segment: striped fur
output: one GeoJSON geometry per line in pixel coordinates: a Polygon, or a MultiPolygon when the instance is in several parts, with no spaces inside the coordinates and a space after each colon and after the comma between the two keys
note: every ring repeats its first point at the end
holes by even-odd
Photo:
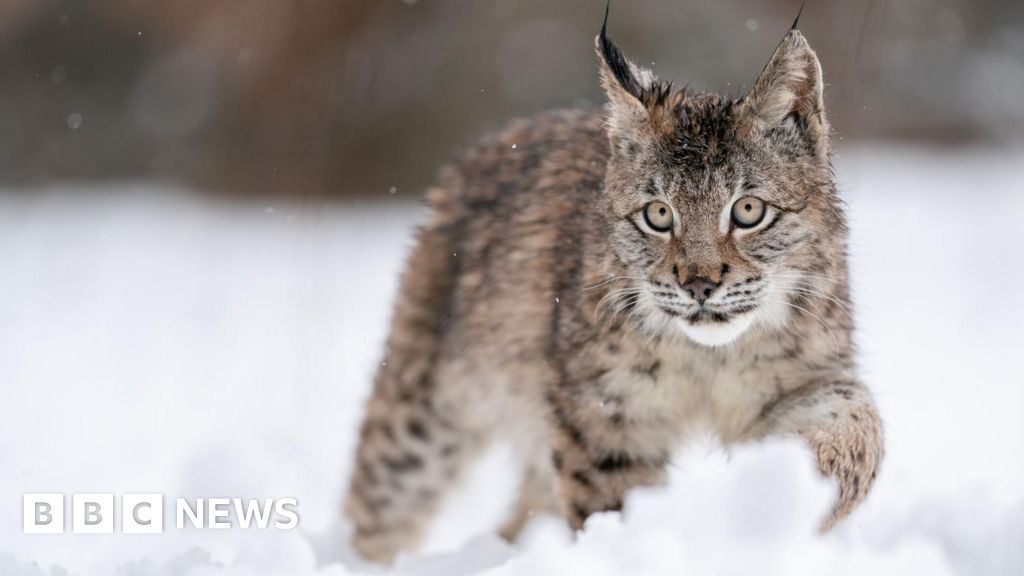
{"type": "Polygon", "coordinates": [[[421,231],[403,276],[385,354],[366,412],[345,512],[355,525],[354,546],[369,559],[385,562],[416,544],[443,497],[483,445],[496,437],[512,441],[525,470],[519,507],[502,532],[512,539],[533,512],[558,512],[576,529],[595,511],[619,509],[628,488],[662,482],[670,456],[695,430],[710,430],[727,444],[782,434],[804,437],[826,474],[839,482],[839,499],[823,526],[826,530],[850,512],[869,490],[882,455],[881,423],[869,393],[858,380],[854,357],[846,258],[846,224],[830,166],[820,65],[803,36],[795,29],[786,36],[749,94],[739,100],[675,90],[625,59],[602,31],[596,46],[609,105],[603,112],[559,111],[516,122],[464,152],[428,194],[435,217],[421,231]],[[729,219],[733,201],[754,195],[768,205],[764,221],[747,231],[729,219]],[[672,207],[674,226],[665,234],[652,230],[642,217],[645,205],[656,200],[672,207]],[[682,286],[695,276],[719,285],[702,306],[682,286]]]}

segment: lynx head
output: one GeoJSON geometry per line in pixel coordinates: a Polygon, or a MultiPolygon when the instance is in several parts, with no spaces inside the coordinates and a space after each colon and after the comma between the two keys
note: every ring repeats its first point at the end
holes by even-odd
{"type": "Polygon", "coordinates": [[[749,92],[737,100],[713,94],[691,94],[660,82],[651,72],[635,65],[608,39],[604,28],[596,40],[602,83],[609,99],[607,128],[611,150],[602,203],[611,252],[637,284],[633,309],[651,329],[664,333],[683,333],[700,344],[715,346],[733,342],[755,325],[775,330],[784,327],[798,295],[819,290],[833,264],[843,261],[845,225],[835,194],[830,166],[828,125],[824,115],[822,74],[818,59],[794,23],[749,92]]]}

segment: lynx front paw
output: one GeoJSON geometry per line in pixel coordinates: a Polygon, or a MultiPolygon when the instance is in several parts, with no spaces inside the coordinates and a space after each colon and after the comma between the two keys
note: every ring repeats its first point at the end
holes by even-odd
{"type": "Polygon", "coordinates": [[[821,527],[821,532],[827,532],[850,513],[866,496],[873,484],[882,455],[882,441],[877,418],[870,414],[849,414],[847,425],[812,432],[805,435],[817,460],[821,472],[837,481],[839,490],[836,503],[821,527]]]}

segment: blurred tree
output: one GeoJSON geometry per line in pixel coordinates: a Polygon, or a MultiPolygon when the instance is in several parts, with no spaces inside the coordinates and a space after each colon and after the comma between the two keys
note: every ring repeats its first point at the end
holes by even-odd
{"type": "MultiPolygon", "coordinates": [[[[497,0],[219,0],[73,2],[57,0],[3,0],[0,13],[0,181],[28,187],[55,179],[164,178],[229,193],[315,196],[399,192],[418,193],[457,146],[515,116],[572,104],[601,105],[591,45],[603,8],[603,0],[526,1],[513,3],[497,0]]],[[[824,62],[830,115],[839,138],[916,138],[930,141],[1016,138],[1024,127],[1024,113],[1015,102],[1024,78],[1023,3],[955,0],[870,0],[863,2],[814,2],[806,8],[801,25],[824,62]]],[[[633,0],[613,6],[613,34],[625,49],[665,77],[700,88],[742,94],[794,16],[800,0],[701,2],[694,0],[633,0]]]]}

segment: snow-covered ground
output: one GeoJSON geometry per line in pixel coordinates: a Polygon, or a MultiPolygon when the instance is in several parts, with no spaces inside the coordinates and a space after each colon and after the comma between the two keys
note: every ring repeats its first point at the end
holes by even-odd
{"type": "MultiPolygon", "coordinates": [[[[107,187],[66,186],[28,193],[0,190],[0,574],[97,576],[338,575],[371,572],[343,547],[346,527],[337,519],[361,409],[381,348],[396,278],[421,209],[381,191],[379,201],[326,207],[213,201],[170,186],[121,183],[107,187]],[[302,522],[298,530],[167,530],[161,535],[22,535],[22,493],[159,492],[169,497],[296,497],[302,522]]],[[[576,540],[553,518],[536,518],[520,548],[511,548],[489,534],[512,496],[512,468],[501,448],[489,455],[438,520],[426,553],[402,558],[396,571],[407,574],[1024,574],[1024,262],[1023,150],[957,152],[888,148],[841,154],[837,172],[850,205],[854,288],[864,371],[887,422],[888,455],[872,497],[839,531],[822,539],[813,532],[832,495],[799,445],[782,442],[724,452],[707,442],[680,453],[668,487],[634,493],[622,514],[597,515],[576,540]]]]}

